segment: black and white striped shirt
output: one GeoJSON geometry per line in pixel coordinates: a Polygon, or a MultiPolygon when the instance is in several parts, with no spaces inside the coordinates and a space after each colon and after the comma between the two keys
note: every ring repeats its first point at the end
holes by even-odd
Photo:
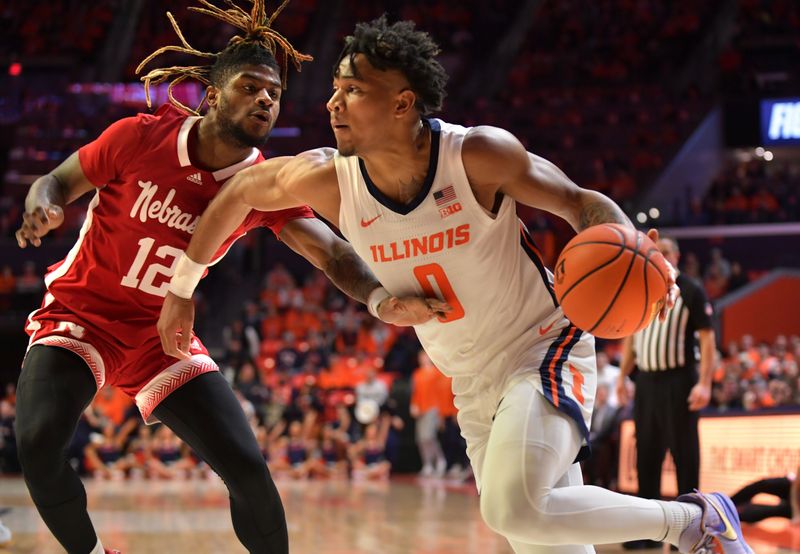
{"type": "Polygon", "coordinates": [[[676,280],[681,293],[674,306],[663,323],[656,317],[650,325],[633,336],[633,349],[636,355],[636,364],[640,371],[663,371],[678,368],[693,368],[699,359],[699,350],[697,346],[696,331],[711,327],[712,309],[701,284],[689,277],[679,274],[676,280]]]}

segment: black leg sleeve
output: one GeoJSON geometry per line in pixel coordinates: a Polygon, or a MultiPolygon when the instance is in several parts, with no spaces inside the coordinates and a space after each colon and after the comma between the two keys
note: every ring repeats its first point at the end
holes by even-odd
{"type": "Polygon", "coordinates": [[[210,372],[199,376],[173,392],[156,407],[154,414],[201,456],[221,477],[227,485],[230,495],[233,526],[239,540],[253,554],[288,554],[288,536],[284,511],[280,497],[263,459],[255,438],[238,401],[222,375],[217,372],[210,372]]]}
{"type": "Polygon", "coordinates": [[[77,355],[67,350],[56,347],[38,345],[32,348],[25,359],[17,390],[16,438],[19,458],[26,484],[40,515],[55,537],[70,554],[87,554],[96,546],[97,538],[87,512],[85,491],[78,475],[66,460],[66,451],[82,413],[91,401],[96,391],[95,380],[85,362],[77,355]]]}
{"type": "Polygon", "coordinates": [[[749,523],[755,523],[771,517],[782,517],[788,519],[792,517],[790,504],[782,500],[779,504],[775,505],[745,504],[738,508],[740,520],[749,523]]]}
{"type": "Polygon", "coordinates": [[[788,503],[790,501],[791,481],[785,477],[780,477],[776,478],[769,478],[756,481],[747,485],[730,497],[736,506],[748,503],[757,495],[762,493],[772,495],[788,503]]]}

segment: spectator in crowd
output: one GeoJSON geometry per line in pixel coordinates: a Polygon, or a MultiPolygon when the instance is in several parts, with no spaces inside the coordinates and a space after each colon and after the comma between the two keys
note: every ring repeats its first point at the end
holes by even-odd
{"type": "Polygon", "coordinates": [[[800,165],[795,161],[789,161],[785,163],[769,162],[763,158],[758,157],[745,161],[735,160],[728,164],[713,181],[702,202],[703,213],[712,224],[735,224],[796,221],[799,215],[798,208],[798,193],[800,181],[800,165]]]}
{"type": "Polygon", "coordinates": [[[311,454],[317,446],[313,441],[304,436],[302,421],[292,421],[288,428],[288,436],[278,440],[277,451],[280,454],[270,461],[270,470],[278,475],[283,475],[298,480],[307,479],[312,466],[311,454]]]}
{"type": "Polygon", "coordinates": [[[611,363],[609,356],[604,350],[598,349],[596,354],[597,360],[597,381],[598,385],[606,385],[608,389],[608,405],[613,408],[618,407],[618,400],[616,391],[616,387],[620,374],[620,368],[611,363]]]}
{"type": "Polygon", "coordinates": [[[349,443],[343,441],[341,434],[337,433],[331,425],[325,425],[322,430],[322,435],[319,443],[318,448],[309,464],[309,475],[316,478],[332,478],[341,479],[347,476],[348,461],[346,456],[349,443]]]}
{"type": "Polygon", "coordinates": [[[16,290],[16,279],[10,266],[6,264],[0,270],[0,312],[4,312],[11,309],[13,300],[16,290]]]}
{"type": "Polygon", "coordinates": [[[172,430],[165,425],[160,425],[154,434],[152,442],[152,455],[147,466],[149,474],[154,478],[169,480],[186,478],[190,475],[196,464],[195,459],[191,456],[189,447],[178,438],[172,430]]]}
{"type": "Polygon", "coordinates": [[[8,382],[5,386],[3,399],[8,402],[13,406],[17,405],[16,404],[16,383],[12,382],[8,382]]]}
{"type": "Polygon", "coordinates": [[[610,403],[610,393],[612,386],[604,382],[598,382],[593,413],[590,428],[590,444],[592,451],[592,455],[585,463],[584,468],[587,478],[587,483],[596,485],[606,488],[611,488],[616,478],[616,469],[618,454],[616,436],[619,424],[618,417],[619,409],[610,403]]]}
{"type": "Polygon", "coordinates": [[[129,476],[136,479],[148,476],[148,472],[153,456],[153,446],[152,427],[145,425],[139,425],[135,434],[130,442],[126,451],[126,458],[129,470],[129,476]]]}
{"type": "Polygon", "coordinates": [[[242,395],[247,400],[251,403],[259,420],[263,420],[265,415],[264,411],[266,405],[270,398],[270,390],[262,384],[260,377],[253,363],[248,361],[243,363],[239,369],[234,382],[234,386],[242,395]]]}
{"type": "Polygon", "coordinates": [[[366,426],[363,438],[352,445],[350,452],[350,457],[353,468],[353,480],[383,480],[388,478],[391,470],[391,464],[386,458],[385,450],[387,436],[391,422],[389,418],[380,418],[379,420],[366,426]]]}
{"type": "Polygon", "coordinates": [[[238,362],[249,360],[256,359],[259,353],[260,337],[258,333],[257,328],[251,325],[245,326],[243,319],[235,319],[231,324],[223,329],[223,340],[225,344],[234,345],[229,347],[230,362],[234,365],[238,362]]]}
{"type": "Polygon", "coordinates": [[[438,437],[438,430],[441,422],[439,410],[440,404],[441,374],[424,351],[420,350],[418,357],[419,364],[412,376],[412,392],[410,414],[416,421],[416,441],[422,460],[423,465],[420,475],[424,477],[436,476],[440,477],[444,475],[447,465],[438,437]]]}
{"type": "Polygon", "coordinates": [[[731,263],[724,257],[720,248],[712,248],[710,251],[710,260],[709,265],[707,268],[707,272],[713,269],[715,269],[721,277],[727,281],[731,273],[731,263]]]}
{"type": "Polygon", "coordinates": [[[388,397],[389,393],[388,388],[385,382],[377,378],[377,372],[375,368],[369,367],[366,373],[366,379],[355,386],[356,400],[357,403],[367,400],[373,400],[379,407],[384,405],[388,397]]]}
{"type": "Polygon", "coordinates": [[[439,403],[438,409],[441,422],[440,426],[439,439],[447,464],[447,475],[451,478],[464,481],[472,475],[472,468],[466,452],[466,441],[461,435],[460,428],[456,418],[458,412],[454,402],[455,397],[452,391],[452,379],[440,373],[437,396],[439,403]]]}
{"type": "Polygon", "coordinates": [[[15,414],[15,406],[7,397],[0,400],[0,474],[12,474],[19,473],[21,470],[17,456],[16,438],[14,426],[15,414]]]}
{"type": "Polygon", "coordinates": [[[103,424],[102,433],[94,433],[90,435],[90,442],[85,446],[84,457],[87,472],[96,478],[120,480],[125,477],[125,472],[128,468],[127,460],[124,456],[124,446],[125,438],[119,434],[112,421],[108,420],[103,424]]]}
{"type": "Polygon", "coordinates": [[[742,267],[741,263],[737,261],[733,261],[731,264],[731,272],[728,281],[728,292],[733,292],[739,289],[748,283],[747,277],[742,267]]]}

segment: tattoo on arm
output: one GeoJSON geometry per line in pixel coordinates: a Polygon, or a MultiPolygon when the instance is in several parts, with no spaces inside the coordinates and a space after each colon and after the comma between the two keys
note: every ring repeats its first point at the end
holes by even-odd
{"type": "Polygon", "coordinates": [[[617,223],[625,225],[631,225],[630,221],[621,209],[612,201],[607,200],[602,201],[596,201],[590,202],[584,205],[580,213],[580,227],[577,231],[581,231],[594,225],[605,223],[617,223]]]}
{"type": "Polygon", "coordinates": [[[347,247],[337,248],[336,255],[332,256],[324,267],[324,271],[327,277],[333,282],[335,286],[354,299],[366,304],[369,295],[375,288],[379,287],[380,283],[366,264],[348,245],[347,247]]]}

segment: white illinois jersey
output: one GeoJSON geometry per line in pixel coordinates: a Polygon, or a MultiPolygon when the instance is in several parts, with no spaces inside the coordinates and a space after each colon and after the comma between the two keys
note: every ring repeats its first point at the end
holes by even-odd
{"type": "Polygon", "coordinates": [[[530,236],[517,217],[514,199],[505,195],[495,216],[489,213],[477,202],[466,175],[461,156],[462,142],[469,129],[434,119],[424,121],[431,129],[431,154],[427,177],[419,194],[408,204],[398,204],[381,193],[368,176],[364,162],[357,157],[334,156],[341,195],[339,228],[386,288],[395,296],[416,295],[444,298],[454,309],[448,315],[414,327],[424,348],[441,372],[453,377],[453,393],[470,396],[489,385],[500,388],[518,374],[535,375],[539,390],[556,406],[570,413],[577,421],[588,421],[594,394],[595,366],[590,362],[578,368],[567,361],[572,348],[584,334],[565,319],[551,287],[551,274],[545,267],[530,236]]]}

